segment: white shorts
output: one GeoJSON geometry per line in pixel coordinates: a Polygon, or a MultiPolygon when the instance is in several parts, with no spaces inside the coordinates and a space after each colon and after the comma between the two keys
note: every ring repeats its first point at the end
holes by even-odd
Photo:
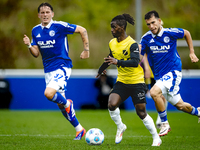
{"type": "Polygon", "coordinates": [[[58,69],[54,71],[47,73],[45,73],[45,77],[46,87],[50,87],[54,89],[58,92],[62,94],[64,94],[66,90],[67,82],[67,80],[69,80],[71,73],[71,68],[68,68],[64,67],[59,69],[58,69]]]}
{"type": "Polygon", "coordinates": [[[173,105],[177,104],[178,102],[181,98],[180,92],[180,88],[179,85],[182,79],[182,72],[178,71],[171,71],[173,72],[169,72],[163,76],[163,77],[158,80],[157,79],[155,85],[156,85],[161,89],[163,96],[164,94],[167,100],[168,101],[173,105]]]}

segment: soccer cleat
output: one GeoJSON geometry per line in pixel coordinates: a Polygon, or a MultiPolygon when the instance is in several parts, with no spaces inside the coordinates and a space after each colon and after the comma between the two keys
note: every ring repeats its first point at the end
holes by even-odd
{"type": "Polygon", "coordinates": [[[70,102],[70,103],[68,107],[66,108],[65,109],[67,113],[68,119],[70,121],[72,121],[75,117],[75,112],[73,107],[73,103],[72,100],[68,99],[66,100],[70,102]]]}
{"type": "Polygon", "coordinates": [[[122,137],[123,133],[127,128],[125,124],[124,123],[122,128],[118,128],[117,131],[116,138],[115,139],[115,143],[118,144],[122,141],[122,137]]]}
{"type": "Polygon", "coordinates": [[[164,136],[168,134],[169,131],[170,133],[171,129],[168,122],[165,123],[162,123],[160,129],[161,129],[159,133],[159,136],[164,136]]]}
{"type": "Polygon", "coordinates": [[[85,135],[86,131],[84,128],[80,131],[78,132],[76,132],[76,138],[75,136],[74,140],[81,140],[81,138],[85,135]]]}
{"type": "MultiPolygon", "coordinates": [[[[198,123],[200,123],[200,117],[198,115],[198,123]]],[[[197,108],[197,109],[199,112],[199,114],[200,115],[200,111],[200,107],[197,108]]]]}
{"type": "Polygon", "coordinates": [[[160,146],[162,142],[163,141],[159,138],[160,139],[154,139],[152,145],[150,146],[160,146]]]}

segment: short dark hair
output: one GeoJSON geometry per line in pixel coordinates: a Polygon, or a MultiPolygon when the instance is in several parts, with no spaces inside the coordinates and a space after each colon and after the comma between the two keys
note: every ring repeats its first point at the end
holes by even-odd
{"type": "Polygon", "coordinates": [[[153,11],[149,11],[145,16],[145,20],[148,19],[153,18],[151,17],[155,16],[155,18],[159,18],[159,16],[158,11],[157,13],[154,9],[153,11]]]}
{"type": "Polygon", "coordinates": [[[130,24],[134,25],[135,24],[134,21],[135,21],[132,16],[129,15],[129,14],[123,13],[125,14],[119,15],[117,16],[112,19],[112,21],[116,21],[117,24],[122,27],[123,25],[124,29],[125,30],[126,30],[127,22],[127,20],[130,24]]]}
{"type": "Polygon", "coordinates": [[[44,6],[46,6],[50,7],[50,8],[53,12],[53,8],[49,3],[45,2],[43,3],[41,3],[38,8],[38,14],[40,12],[40,8],[44,6]]]}

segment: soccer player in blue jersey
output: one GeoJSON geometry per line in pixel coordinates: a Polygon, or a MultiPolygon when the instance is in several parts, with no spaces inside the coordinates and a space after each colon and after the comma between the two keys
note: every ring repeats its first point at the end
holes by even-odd
{"type": "Polygon", "coordinates": [[[200,61],[195,54],[192,41],[192,38],[189,31],[179,28],[163,28],[161,24],[161,19],[159,18],[159,14],[155,11],[149,11],[145,16],[145,20],[148,27],[150,31],[149,31],[143,35],[140,42],[141,52],[141,56],[147,56],[149,64],[153,72],[156,81],[155,85],[151,88],[150,93],[155,103],[155,105],[161,119],[161,128],[159,136],[163,136],[168,134],[171,129],[168,122],[167,118],[167,114],[162,98],[161,99],[162,94],[167,94],[167,101],[174,105],[177,109],[190,114],[198,116],[200,121],[200,107],[196,108],[187,103],[182,100],[180,93],[180,89],[179,85],[181,81],[182,77],[182,65],[180,57],[177,51],[177,39],[185,38],[189,48],[190,52],[189,56],[193,63],[200,61]]]}
{"type": "Polygon", "coordinates": [[[68,80],[71,74],[72,62],[68,54],[69,50],[67,36],[68,34],[79,33],[82,38],[84,49],[80,56],[81,60],[89,57],[89,42],[87,33],[86,29],[78,25],[70,24],[66,22],[58,21],[53,21],[52,19],[54,16],[53,7],[48,3],[42,3],[38,8],[38,16],[41,22],[41,24],[35,26],[32,30],[32,43],[30,40],[25,34],[23,40],[25,45],[27,45],[31,53],[34,57],[38,57],[40,53],[42,56],[43,63],[45,75],[46,88],[44,94],[47,98],[49,100],[57,104],[65,118],[73,125],[76,131],[76,136],[74,140],[79,140],[83,137],[87,130],[84,129],[76,118],[72,100],[65,98],[65,93],[67,84],[67,80],[68,80]]]}

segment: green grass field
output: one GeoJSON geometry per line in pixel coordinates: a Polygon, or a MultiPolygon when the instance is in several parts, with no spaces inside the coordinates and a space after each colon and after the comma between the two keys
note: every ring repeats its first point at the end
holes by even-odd
{"type": "MultiPolygon", "coordinates": [[[[99,128],[104,132],[105,138],[104,143],[99,146],[89,146],[85,141],[85,137],[80,141],[74,141],[75,134],[75,130],[63,116],[59,111],[18,111],[0,110],[0,150],[37,150],[77,150],[89,149],[94,150],[98,149],[105,150],[113,149],[114,150],[118,149],[122,150],[126,149],[141,150],[146,150],[157,149],[162,150],[166,149],[175,150],[192,150],[200,149],[200,125],[196,116],[192,116],[181,112],[168,112],[168,117],[172,130],[167,136],[161,137],[163,144],[159,147],[151,147],[152,142],[152,138],[149,132],[145,127],[134,111],[121,111],[121,115],[124,123],[127,125],[127,129],[124,133],[122,142],[119,144],[115,144],[116,126],[110,117],[108,111],[104,110],[81,110],[76,112],[77,117],[80,122],[85,128],[87,130],[94,127],[99,128]]],[[[156,112],[148,112],[151,117],[156,121],[157,114],[156,112]]]]}

